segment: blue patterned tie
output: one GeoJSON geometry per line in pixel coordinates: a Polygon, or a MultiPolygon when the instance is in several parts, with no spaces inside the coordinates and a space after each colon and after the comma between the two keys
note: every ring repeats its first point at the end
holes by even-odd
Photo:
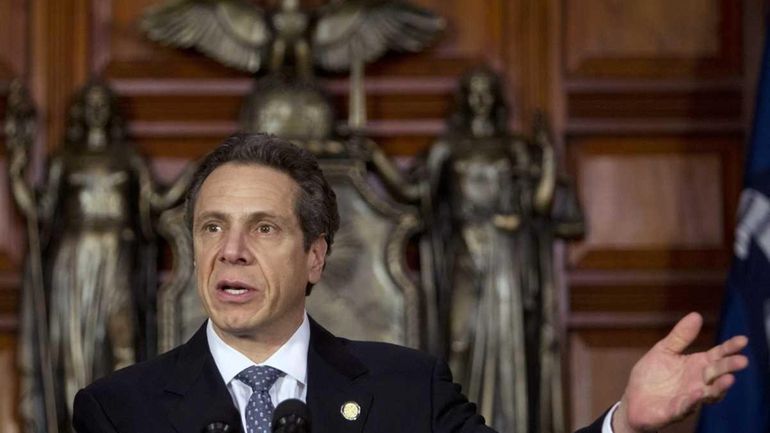
{"type": "Polygon", "coordinates": [[[245,417],[246,421],[247,433],[271,433],[271,420],[274,408],[268,391],[279,377],[283,376],[284,372],[268,366],[251,366],[240,372],[235,378],[251,387],[253,392],[246,407],[245,417]]]}

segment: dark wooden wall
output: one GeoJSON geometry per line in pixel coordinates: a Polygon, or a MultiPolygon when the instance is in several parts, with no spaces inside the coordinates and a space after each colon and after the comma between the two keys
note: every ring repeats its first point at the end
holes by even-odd
{"type": "MultiPolygon", "coordinates": [[[[369,111],[374,138],[393,156],[410,156],[425,150],[443,128],[443,119],[451,105],[456,79],[467,68],[487,61],[505,75],[514,112],[512,125],[527,128],[536,109],[545,109],[554,124],[567,171],[575,177],[591,228],[586,239],[563,250],[566,267],[561,300],[568,349],[565,359],[570,421],[575,426],[588,422],[619,397],[632,363],[684,312],[695,309],[707,315],[707,330],[699,345],[708,345],[713,335],[730,254],[734,215],[740,190],[743,152],[763,34],[764,0],[418,0],[447,18],[450,26],[438,45],[425,54],[391,58],[368,68],[369,111]]],[[[41,115],[39,157],[59,145],[69,96],[94,73],[108,79],[118,92],[136,144],[152,159],[159,179],[171,179],[185,161],[200,156],[233,129],[241,97],[249,90],[250,78],[191,52],[182,52],[145,41],[136,25],[143,8],[159,0],[0,0],[0,118],[4,113],[7,82],[21,76],[31,88],[41,115]]],[[[24,250],[24,225],[10,200],[4,166],[0,174],[0,288],[0,432],[18,432],[15,410],[17,383],[15,366],[20,269],[24,250]]],[[[326,77],[341,103],[347,93],[344,78],[326,77]]],[[[688,423],[669,431],[692,431],[688,423]]]]}

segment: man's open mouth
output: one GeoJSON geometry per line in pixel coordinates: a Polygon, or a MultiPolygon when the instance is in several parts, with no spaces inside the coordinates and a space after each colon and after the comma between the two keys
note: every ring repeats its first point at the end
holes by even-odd
{"type": "Polygon", "coordinates": [[[256,289],[244,283],[232,281],[223,281],[217,284],[217,290],[222,291],[228,294],[238,296],[236,295],[241,295],[256,289]]]}

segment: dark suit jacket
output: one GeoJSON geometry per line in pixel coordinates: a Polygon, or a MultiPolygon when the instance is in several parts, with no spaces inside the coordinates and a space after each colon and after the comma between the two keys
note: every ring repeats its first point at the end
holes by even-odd
{"type": "MultiPolygon", "coordinates": [[[[308,397],[313,433],[342,433],[365,432],[374,433],[441,432],[485,433],[493,431],[485,426],[474,405],[468,402],[452,379],[446,364],[418,351],[384,343],[354,342],[336,337],[311,320],[310,325],[311,333],[308,357],[308,397]],[[357,402],[363,411],[356,421],[348,421],[341,414],[341,406],[348,401],[357,402]]],[[[78,433],[134,432],[151,433],[169,432],[198,433],[211,422],[224,422],[241,431],[240,417],[210,353],[204,326],[185,344],[153,360],[128,367],[94,383],[79,392],[75,398],[73,424],[78,433]]],[[[601,433],[601,420],[579,433],[601,433]]]]}

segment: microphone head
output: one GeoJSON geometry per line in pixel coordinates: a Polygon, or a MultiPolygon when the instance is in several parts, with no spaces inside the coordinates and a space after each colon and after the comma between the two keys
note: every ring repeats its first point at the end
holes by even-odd
{"type": "Polygon", "coordinates": [[[296,399],[290,399],[280,402],[274,411],[271,425],[273,433],[310,433],[311,429],[310,415],[308,407],[303,401],[296,399]]]}
{"type": "Polygon", "coordinates": [[[214,422],[209,424],[204,428],[203,433],[224,433],[232,432],[236,431],[227,424],[223,422],[214,422]]]}

